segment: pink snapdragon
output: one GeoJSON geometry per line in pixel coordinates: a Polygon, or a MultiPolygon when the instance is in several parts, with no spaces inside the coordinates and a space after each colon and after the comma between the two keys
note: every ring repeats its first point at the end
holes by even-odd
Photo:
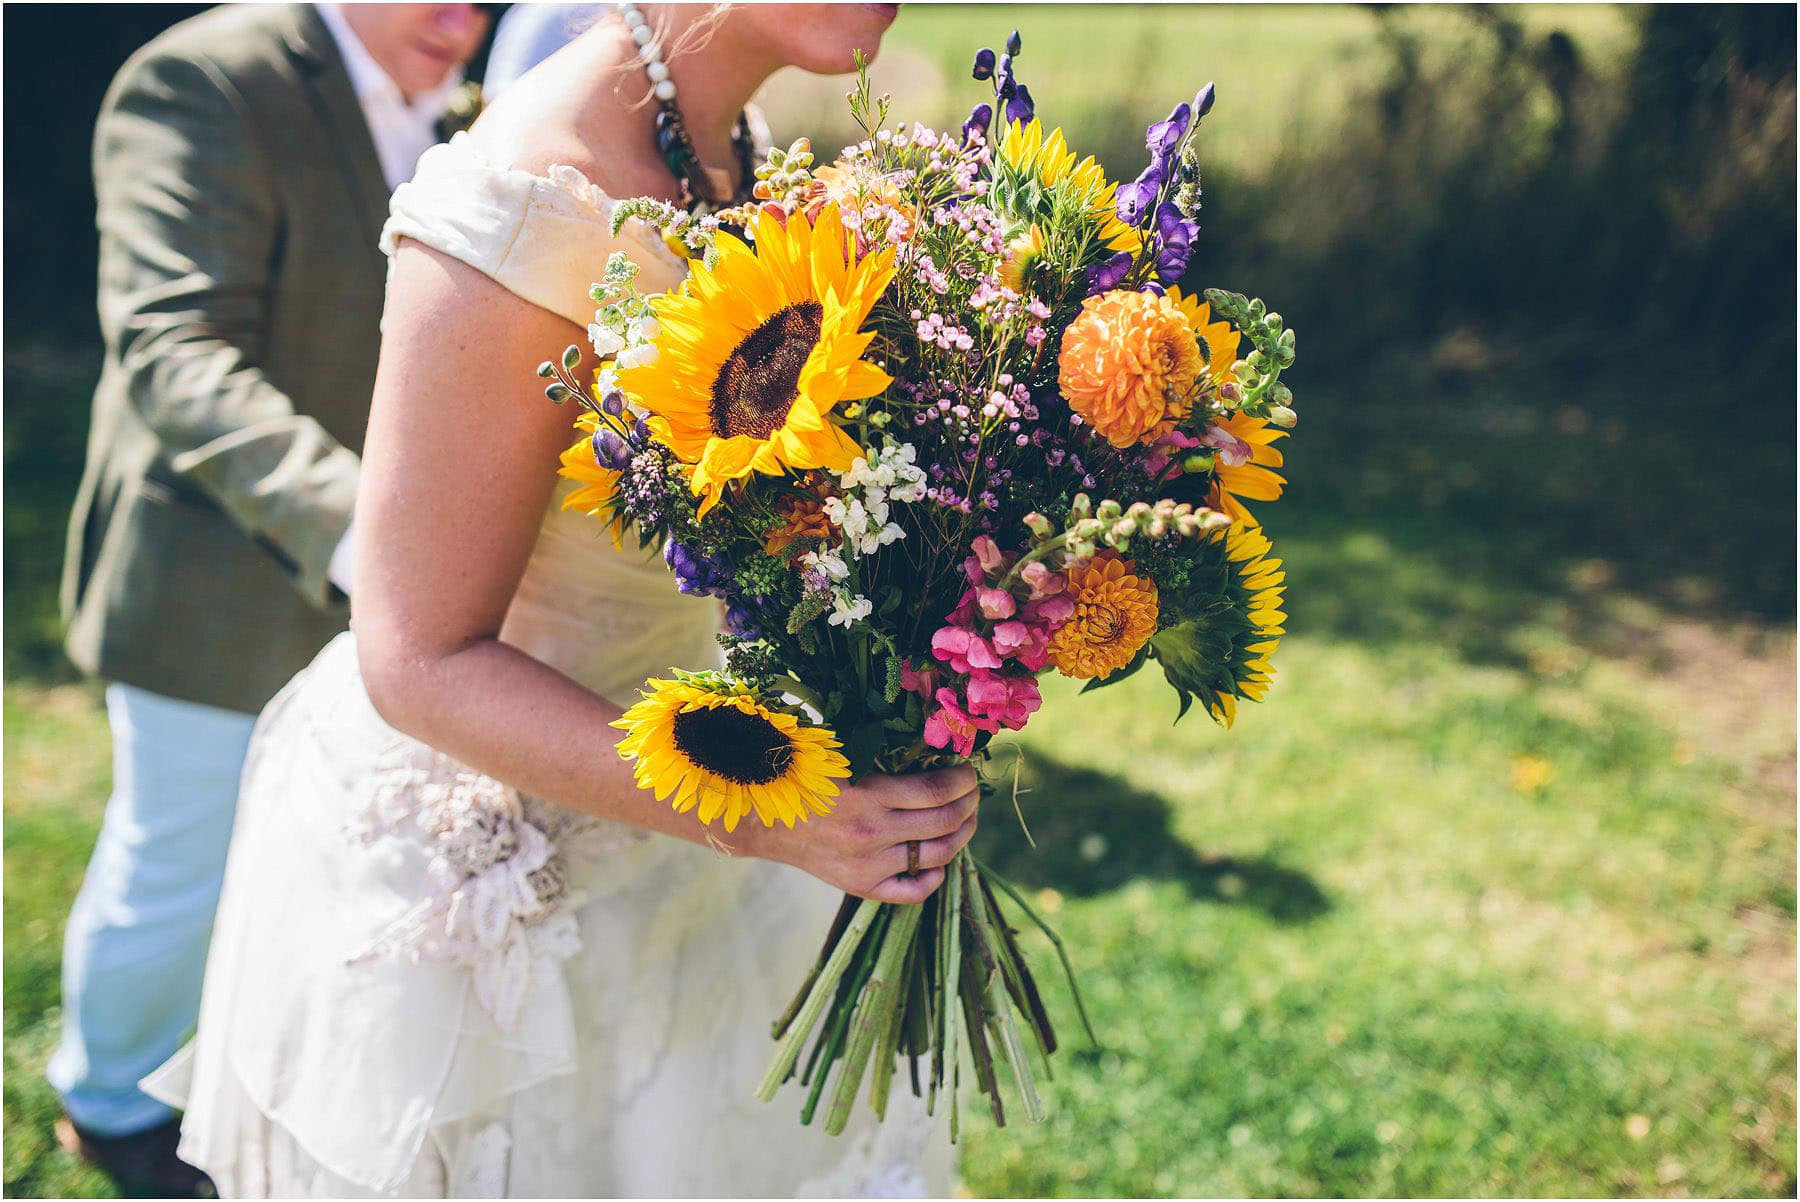
{"type": "Polygon", "coordinates": [[[1041,696],[1035,676],[1003,675],[978,671],[970,677],[967,687],[967,705],[972,722],[984,718],[994,720],[1009,729],[1018,730],[1023,728],[1031,715],[1041,707],[1041,696]]]}
{"type": "Polygon", "coordinates": [[[952,747],[959,756],[973,755],[975,737],[980,730],[997,730],[997,721],[990,724],[979,722],[963,710],[954,691],[947,687],[938,689],[936,699],[939,707],[925,720],[924,739],[931,746],[938,748],[952,747]]]}
{"type": "Polygon", "coordinates": [[[1143,469],[1154,478],[1160,476],[1172,461],[1187,451],[1204,445],[1201,440],[1179,430],[1169,430],[1150,445],[1148,454],[1143,462],[1143,469]]]}
{"type": "Polygon", "coordinates": [[[932,637],[932,648],[934,656],[948,664],[953,671],[959,674],[966,674],[977,668],[994,669],[1001,667],[1002,661],[994,646],[990,641],[966,626],[950,625],[937,630],[932,637]]]}

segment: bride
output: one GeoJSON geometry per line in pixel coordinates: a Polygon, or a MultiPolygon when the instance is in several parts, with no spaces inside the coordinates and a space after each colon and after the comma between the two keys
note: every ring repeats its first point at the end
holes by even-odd
{"type": "Polygon", "coordinates": [[[586,293],[614,249],[634,256],[647,289],[676,285],[684,265],[647,229],[608,230],[614,196],[720,203],[745,191],[755,123],[743,106],[780,66],[837,74],[877,46],[892,5],[666,6],[622,10],[520,80],[471,133],[430,152],[394,200],[383,243],[392,260],[383,341],[358,503],[354,634],[340,637],[265,710],[250,754],[196,1041],[150,1084],[186,1108],[181,1151],[229,1196],[945,1195],[951,1186],[948,1142],[914,1105],[834,1139],[752,1094],[773,1047],[768,1030],[809,967],[842,890],[902,904],[922,901],[975,828],[976,784],[969,769],[866,781],[845,791],[835,814],[792,831],[742,826],[725,843],[635,788],[610,726],[646,675],[716,663],[714,603],[679,596],[657,555],[617,552],[589,519],[558,510],[557,455],[572,440],[569,412],[544,401],[533,367],[581,337],[594,305],[586,293]],[[658,152],[658,113],[677,113],[692,159],[658,152]]]}

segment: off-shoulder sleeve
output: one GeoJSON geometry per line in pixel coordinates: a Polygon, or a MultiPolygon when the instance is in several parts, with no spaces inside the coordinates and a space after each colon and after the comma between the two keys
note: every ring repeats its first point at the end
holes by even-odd
{"type": "Polygon", "coordinates": [[[686,266],[649,230],[632,220],[615,237],[610,230],[614,201],[573,167],[556,166],[546,176],[490,164],[477,157],[462,134],[422,155],[413,178],[394,192],[380,247],[390,257],[401,238],[410,238],[470,265],[523,299],[585,327],[596,309],[589,294],[613,251],[624,250],[640,265],[639,286],[647,291],[661,291],[679,283],[686,266]]]}

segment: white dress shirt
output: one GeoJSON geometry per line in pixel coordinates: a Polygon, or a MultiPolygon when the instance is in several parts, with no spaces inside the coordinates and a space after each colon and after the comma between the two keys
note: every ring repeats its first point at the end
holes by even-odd
{"type": "MultiPolygon", "coordinates": [[[[440,86],[408,103],[398,85],[374,59],[350,25],[338,4],[321,4],[318,12],[335,40],[371,134],[385,180],[391,190],[410,178],[421,155],[439,141],[438,126],[463,79],[461,70],[452,70],[440,86]]],[[[350,593],[354,567],[352,530],[347,530],[334,550],[328,565],[328,579],[346,594],[350,593]]]]}
{"type": "Polygon", "coordinates": [[[421,154],[439,140],[437,127],[464,78],[460,70],[452,70],[441,85],[407,103],[399,87],[370,54],[347,21],[339,4],[322,4],[318,11],[337,43],[355,93],[366,119],[390,190],[410,178],[421,154]]]}

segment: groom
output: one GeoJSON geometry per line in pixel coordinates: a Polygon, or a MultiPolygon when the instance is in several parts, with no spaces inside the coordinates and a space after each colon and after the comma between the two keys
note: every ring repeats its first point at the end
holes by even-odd
{"type": "Polygon", "coordinates": [[[435,140],[466,63],[486,35],[489,14],[477,5],[224,6],[173,28],[138,53],[115,78],[95,128],[94,166],[100,239],[99,310],[106,356],[94,403],[86,468],[72,516],[62,589],[70,657],[104,680],[114,756],[114,793],[64,940],[63,1037],[47,1071],[68,1112],[58,1138],[134,1192],[192,1194],[205,1180],[175,1160],[176,1117],[136,1084],[176,1050],[194,1022],[242,765],[256,713],[347,622],[349,529],[379,338],[384,268],[377,244],[391,192],[435,140]]]}

